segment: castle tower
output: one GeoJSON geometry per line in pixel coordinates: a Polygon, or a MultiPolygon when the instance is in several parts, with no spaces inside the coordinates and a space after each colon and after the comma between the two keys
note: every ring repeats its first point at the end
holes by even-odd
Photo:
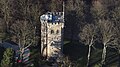
{"type": "Polygon", "coordinates": [[[63,35],[64,21],[64,17],[63,12],[49,12],[45,14],[40,17],[41,25],[41,54],[48,59],[55,59],[61,56],[62,54],[63,40],[63,35]]]}

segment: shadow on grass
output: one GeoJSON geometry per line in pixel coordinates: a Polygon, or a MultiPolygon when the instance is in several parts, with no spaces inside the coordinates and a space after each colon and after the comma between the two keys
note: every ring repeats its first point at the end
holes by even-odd
{"type": "Polygon", "coordinates": [[[0,64],[2,59],[3,59],[3,55],[5,50],[4,48],[0,47],[0,64]]]}
{"type": "Polygon", "coordinates": [[[63,54],[70,57],[72,61],[73,60],[76,60],[82,57],[86,57],[87,55],[87,47],[84,45],[76,41],[77,42],[71,42],[73,43],[70,42],[66,44],[64,44],[63,49],[63,54]]]}

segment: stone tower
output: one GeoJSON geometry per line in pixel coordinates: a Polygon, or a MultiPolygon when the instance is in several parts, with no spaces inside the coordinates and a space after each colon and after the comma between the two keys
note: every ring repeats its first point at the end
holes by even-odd
{"type": "Polygon", "coordinates": [[[49,60],[50,59],[56,59],[62,55],[63,40],[63,35],[64,21],[64,16],[63,12],[49,12],[45,14],[40,17],[41,25],[41,54],[49,60]]]}

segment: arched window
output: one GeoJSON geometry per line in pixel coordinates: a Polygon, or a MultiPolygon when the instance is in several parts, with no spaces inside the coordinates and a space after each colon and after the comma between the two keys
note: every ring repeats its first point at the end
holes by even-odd
{"type": "Polygon", "coordinates": [[[55,33],[53,32],[55,31],[51,30],[51,34],[55,33]]]}
{"type": "Polygon", "coordinates": [[[59,30],[58,31],[57,29],[56,34],[59,34],[59,30]]]}

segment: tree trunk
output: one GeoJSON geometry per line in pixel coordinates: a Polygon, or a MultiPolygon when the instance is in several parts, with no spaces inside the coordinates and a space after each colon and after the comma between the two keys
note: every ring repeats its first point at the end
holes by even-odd
{"type": "Polygon", "coordinates": [[[106,63],[105,64],[106,55],[106,51],[107,47],[105,43],[104,46],[102,56],[102,60],[101,64],[102,62],[102,67],[105,67],[106,63]]]}
{"type": "Polygon", "coordinates": [[[89,64],[91,52],[91,48],[92,44],[90,44],[88,50],[89,48],[88,55],[87,67],[89,67],[89,64]]]}
{"type": "Polygon", "coordinates": [[[120,50],[118,50],[118,58],[119,56],[118,63],[118,67],[120,67],[120,50]]]}

